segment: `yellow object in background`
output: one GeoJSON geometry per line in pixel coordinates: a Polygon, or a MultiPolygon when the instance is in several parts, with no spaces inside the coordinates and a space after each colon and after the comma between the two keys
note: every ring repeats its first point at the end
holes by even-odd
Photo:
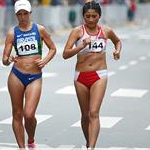
{"type": "Polygon", "coordinates": [[[47,6],[49,6],[51,4],[51,0],[42,0],[42,5],[47,6]]]}

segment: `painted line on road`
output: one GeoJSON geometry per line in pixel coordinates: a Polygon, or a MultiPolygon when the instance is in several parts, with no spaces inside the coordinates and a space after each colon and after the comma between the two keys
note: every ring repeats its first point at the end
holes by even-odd
{"type": "Polygon", "coordinates": [[[43,72],[42,77],[45,78],[53,77],[57,76],[57,73],[53,73],[43,72]]]}
{"type": "MultiPolygon", "coordinates": [[[[101,127],[102,128],[111,128],[117,124],[117,123],[123,119],[123,117],[100,117],[101,127]]],[[[81,127],[81,120],[78,121],[72,125],[70,126],[73,127],[81,127]]]]}
{"type": "Polygon", "coordinates": [[[4,131],[0,130],[0,133],[4,131]]]}
{"type": "MultiPolygon", "coordinates": [[[[18,150],[18,147],[16,143],[0,143],[0,150],[2,149],[7,150],[7,149],[12,150],[18,150]]],[[[45,149],[49,149],[50,150],[49,148],[52,148],[50,146],[43,144],[37,144],[35,145],[39,148],[45,149]]]]}
{"type": "MultiPolygon", "coordinates": [[[[37,124],[41,123],[53,117],[52,115],[36,115],[37,120],[37,124]]],[[[9,118],[8,118],[4,120],[0,121],[0,124],[12,124],[12,117],[11,117],[9,118]]]]}
{"type": "Polygon", "coordinates": [[[110,95],[113,97],[129,97],[140,98],[144,96],[149,90],[145,89],[129,89],[121,88],[117,90],[110,95]]]}
{"type": "MultiPolygon", "coordinates": [[[[146,54],[148,55],[146,56],[140,56],[138,59],[141,61],[143,61],[147,59],[147,56],[148,56],[149,57],[150,57],[150,53],[146,54]]],[[[137,60],[131,60],[129,63],[130,66],[136,65],[138,62],[137,60]]],[[[124,70],[128,69],[128,65],[123,65],[119,67],[118,70],[124,70]]]]}
{"type": "Polygon", "coordinates": [[[123,147],[111,147],[107,148],[99,148],[95,150],[150,150],[150,148],[137,148],[123,147]]]}
{"type": "Polygon", "coordinates": [[[0,92],[8,92],[8,90],[7,86],[0,88],[0,92]]]}
{"type": "Polygon", "coordinates": [[[76,94],[74,86],[66,86],[62,88],[57,90],[55,93],[58,94],[66,94],[75,95],[76,94]]]}
{"type": "Polygon", "coordinates": [[[108,73],[108,77],[110,77],[116,74],[116,72],[114,71],[109,71],[108,73]]]}
{"type": "Polygon", "coordinates": [[[146,35],[142,34],[144,35],[140,35],[139,34],[138,39],[143,40],[150,40],[150,36],[148,35],[146,35]]]}
{"type": "Polygon", "coordinates": [[[126,34],[119,34],[119,38],[123,40],[131,39],[129,38],[132,37],[126,34]]]}
{"type": "Polygon", "coordinates": [[[129,62],[129,65],[136,65],[138,62],[139,61],[133,60],[129,62]]]}
{"type": "Polygon", "coordinates": [[[150,130],[150,125],[146,128],[144,129],[146,130],[150,130]]]}
{"type": "Polygon", "coordinates": [[[71,150],[77,146],[74,145],[61,145],[55,149],[60,149],[58,150],[63,149],[71,150]]]}
{"type": "Polygon", "coordinates": [[[126,65],[122,65],[124,66],[121,66],[117,69],[121,70],[125,70],[129,67],[126,65]]]}
{"type": "Polygon", "coordinates": [[[139,60],[143,61],[147,59],[145,56],[141,56],[140,55],[139,60]]]}
{"type": "MultiPolygon", "coordinates": [[[[74,148],[77,146],[75,145],[63,145],[67,147],[56,147],[58,148],[51,147],[47,145],[43,144],[36,144],[37,148],[37,149],[41,149],[42,150],[42,149],[47,150],[59,150],[57,149],[62,150],[85,150],[85,148],[83,145],[82,148],[74,148]],[[70,147],[72,146],[72,148],[70,147]]],[[[138,148],[122,147],[110,147],[108,148],[95,148],[95,150],[150,150],[150,148],[138,148]]],[[[17,144],[13,143],[0,143],[0,149],[3,150],[18,150],[18,148],[17,144]]]]}

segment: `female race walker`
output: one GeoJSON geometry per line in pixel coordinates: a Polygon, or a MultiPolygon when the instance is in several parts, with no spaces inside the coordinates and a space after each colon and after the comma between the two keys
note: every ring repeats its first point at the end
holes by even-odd
{"type": "Polygon", "coordinates": [[[107,78],[108,71],[107,73],[106,54],[106,47],[107,39],[109,39],[113,42],[115,49],[113,53],[114,59],[117,60],[120,58],[121,44],[120,40],[110,28],[102,28],[98,24],[99,20],[101,17],[101,9],[99,4],[94,1],[85,3],[83,7],[83,15],[85,24],[76,27],[71,31],[70,35],[63,52],[63,59],[67,59],[77,54],[77,61],[75,71],[74,83],[78,100],[80,107],[82,115],[81,120],[82,129],[86,140],[86,147],[89,149],[94,149],[98,136],[100,128],[99,112],[105,92],[107,83],[107,78]],[[76,47],[73,47],[75,43],[76,47]]]}
{"type": "Polygon", "coordinates": [[[13,129],[19,148],[25,148],[25,138],[24,125],[28,136],[28,147],[34,149],[36,148],[34,140],[36,126],[37,122],[35,116],[36,109],[40,99],[42,84],[42,69],[54,56],[56,52],[56,48],[50,36],[47,32],[43,26],[32,23],[30,19],[31,13],[31,6],[28,0],[17,0],[14,6],[16,16],[18,21],[18,25],[14,29],[9,32],[6,38],[2,61],[3,61],[3,64],[7,66],[13,63],[12,69],[8,78],[8,89],[10,94],[12,105],[12,113],[13,117],[12,124],[13,129]],[[42,59],[42,46],[43,40],[50,51],[49,52],[46,57],[42,59]],[[11,54],[13,46],[16,52],[16,57],[11,54]],[[24,124],[22,123],[24,118],[24,124]]]}

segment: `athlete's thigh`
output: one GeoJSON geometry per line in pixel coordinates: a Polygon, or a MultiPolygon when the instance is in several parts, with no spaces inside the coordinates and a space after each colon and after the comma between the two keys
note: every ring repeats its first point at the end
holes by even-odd
{"type": "Polygon", "coordinates": [[[21,109],[20,110],[24,109],[23,108],[23,104],[24,90],[24,86],[21,82],[16,76],[15,74],[11,72],[8,78],[8,89],[10,94],[13,110],[13,111],[21,109]]]}
{"type": "Polygon", "coordinates": [[[42,78],[38,79],[29,84],[26,88],[25,95],[25,111],[30,111],[34,113],[36,110],[36,108],[39,102],[41,94],[42,84],[42,78]]]}
{"type": "Polygon", "coordinates": [[[90,107],[91,111],[93,108],[95,111],[99,111],[101,104],[103,100],[104,95],[106,90],[107,82],[107,77],[104,77],[94,83],[91,87],[90,92],[90,107]]]}
{"type": "Polygon", "coordinates": [[[81,110],[82,113],[87,113],[89,110],[89,97],[90,99],[89,95],[90,93],[89,88],[88,88],[84,85],[77,81],[74,81],[75,88],[78,100],[81,110]]]}

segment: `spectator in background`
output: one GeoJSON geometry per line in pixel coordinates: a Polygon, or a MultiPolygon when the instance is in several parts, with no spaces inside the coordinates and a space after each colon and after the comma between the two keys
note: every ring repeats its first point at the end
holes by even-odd
{"type": "Polygon", "coordinates": [[[129,22],[133,22],[135,19],[135,15],[137,8],[136,0],[126,0],[127,10],[127,19],[129,22]]]}
{"type": "Polygon", "coordinates": [[[13,5],[15,2],[15,0],[5,0],[5,5],[8,6],[13,6],[13,5]]]}
{"type": "Polygon", "coordinates": [[[51,0],[51,5],[55,6],[58,5],[63,5],[63,4],[62,0],[51,0]]]}
{"type": "Polygon", "coordinates": [[[69,5],[76,5],[78,1],[79,0],[67,0],[69,1],[69,5]]]}
{"type": "Polygon", "coordinates": [[[1,7],[5,7],[5,0],[0,0],[0,5],[1,7]]]}
{"type": "Polygon", "coordinates": [[[62,2],[64,6],[68,6],[69,4],[68,0],[62,0],[62,2]]]}
{"type": "Polygon", "coordinates": [[[51,4],[51,0],[41,0],[42,5],[45,6],[49,6],[51,4]]]}
{"type": "Polygon", "coordinates": [[[78,4],[80,5],[84,5],[85,1],[86,0],[78,0],[78,4]]]}
{"type": "Polygon", "coordinates": [[[69,12],[69,21],[72,27],[75,27],[76,17],[76,12],[74,8],[71,8],[69,12]]]}

